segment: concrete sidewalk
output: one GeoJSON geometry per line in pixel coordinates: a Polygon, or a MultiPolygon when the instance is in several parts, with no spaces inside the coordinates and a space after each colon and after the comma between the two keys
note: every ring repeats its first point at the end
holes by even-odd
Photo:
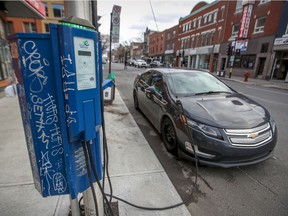
{"type": "Polygon", "coordinates": [[[224,76],[226,77],[218,77],[221,79],[227,80],[234,81],[242,83],[249,84],[253,85],[266,87],[280,89],[284,90],[288,90],[288,83],[283,81],[284,80],[267,80],[251,78],[248,78],[248,82],[244,82],[244,77],[239,77],[233,76],[232,75],[230,79],[228,75],[224,76]]]}
{"type": "MultiPolygon", "coordinates": [[[[112,105],[105,107],[106,132],[109,151],[109,168],[113,189],[113,194],[141,206],[154,207],[162,207],[172,205],[181,201],[181,199],[149,145],[137,125],[124,103],[120,95],[116,92],[115,99],[112,105]]],[[[58,196],[43,198],[34,187],[22,123],[18,102],[18,98],[4,98],[0,98],[0,117],[2,124],[0,131],[1,140],[0,143],[0,203],[1,215],[26,216],[47,216],[56,215],[67,216],[69,211],[69,196],[58,196]]],[[[135,208],[119,201],[119,215],[174,215],[190,215],[185,205],[179,207],[174,209],[163,211],[146,211],[135,208]]]]}

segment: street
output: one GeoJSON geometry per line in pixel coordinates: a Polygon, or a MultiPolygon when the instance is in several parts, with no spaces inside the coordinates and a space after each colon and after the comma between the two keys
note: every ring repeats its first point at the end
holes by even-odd
{"type": "MultiPolygon", "coordinates": [[[[191,214],[199,216],[214,215],[283,215],[288,215],[288,161],[287,157],[288,151],[286,146],[288,139],[286,135],[288,118],[287,112],[288,108],[288,91],[261,87],[226,80],[225,82],[233,88],[266,107],[275,121],[278,129],[278,142],[275,149],[274,157],[262,163],[251,166],[227,169],[208,167],[199,167],[198,182],[198,190],[194,195],[190,203],[187,203],[187,207],[191,214]]],[[[183,159],[179,161],[166,151],[159,134],[142,113],[135,110],[133,105],[132,88],[136,75],[146,70],[130,67],[125,71],[123,63],[112,63],[112,70],[116,75],[116,87],[130,112],[162,165],[174,186],[183,200],[189,196],[192,189],[195,178],[195,168],[194,163],[183,159]]],[[[104,67],[104,77],[107,77],[108,63],[104,67]]]]}

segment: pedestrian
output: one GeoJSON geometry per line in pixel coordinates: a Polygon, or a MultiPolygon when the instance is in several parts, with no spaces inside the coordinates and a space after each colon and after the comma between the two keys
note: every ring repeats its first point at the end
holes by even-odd
{"type": "Polygon", "coordinates": [[[124,65],[124,69],[127,69],[127,60],[125,60],[124,65]]]}

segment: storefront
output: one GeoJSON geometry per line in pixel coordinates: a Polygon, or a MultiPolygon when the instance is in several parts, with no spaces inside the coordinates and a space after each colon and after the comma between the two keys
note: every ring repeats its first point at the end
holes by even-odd
{"type": "Polygon", "coordinates": [[[23,1],[20,0],[16,1],[1,1],[0,4],[0,88],[6,87],[8,85],[13,81],[13,72],[11,62],[11,57],[9,43],[7,39],[7,31],[9,27],[6,21],[6,17],[11,17],[34,18],[41,18],[45,17],[45,8],[40,0],[27,0],[23,1]]]}
{"type": "Polygon", "coordinates": [[[274,63],[273,66],[271,75],[271,79],[284,80],[286,81],[284,82],[288,82],[288,35],[287,37],[277,38],[275,40],[273,50],[275,53],[274,63]]]}

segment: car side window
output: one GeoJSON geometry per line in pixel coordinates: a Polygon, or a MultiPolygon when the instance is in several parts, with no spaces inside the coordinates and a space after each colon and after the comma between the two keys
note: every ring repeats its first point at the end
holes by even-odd
{"type": "Polygon", "coordinates": [[[164,90],[163,82],[163,78],[161,74],[157,73],[154,73],[152,76],[151,82],[151,86],[154,86],[157,93],[161,95],[162,96],[163,96],[164,90]]]}
{"type": "Polygon", "coordinates": [[[140,81],[141,85],[144,86],[148,87],[149,86],[149,82],[152,74],[150,73],[152,72],[149,72],[145,73],[141,76],[140,81]]]}

